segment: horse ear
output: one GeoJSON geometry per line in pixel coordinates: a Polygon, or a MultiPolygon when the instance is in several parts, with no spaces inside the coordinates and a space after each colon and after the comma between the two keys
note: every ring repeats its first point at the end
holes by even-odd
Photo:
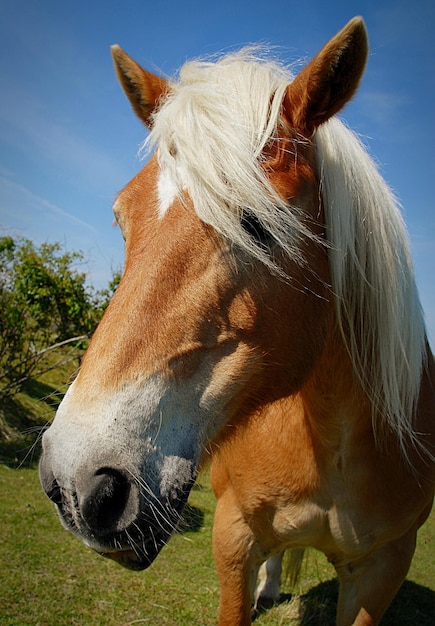
{"type": "Polygon", "coordinates": [[[151,115],[157,106],[158,102],[167,91],[167,84],[164,79],[145,70],[137,63],[117,45],[112,45],[111,51],[118,79],[137,116],[142,120],[147,127],[151,128],[151,115]]]}
{"type": "Polygon", "coordinates": [[[357,89],[366,64],[368,53],[368,39],[365,25],[362,17],[355,17],[333,38],[329,41],[317,55],[300,73],[288,87],[283,105],[285,115],[292,126],[306,137],[310,137],[319,125],[326,121],[340,110],[352,97],[357,89]]]}

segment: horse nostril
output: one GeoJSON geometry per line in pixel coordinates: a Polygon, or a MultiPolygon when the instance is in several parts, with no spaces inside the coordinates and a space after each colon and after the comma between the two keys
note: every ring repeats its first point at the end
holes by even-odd
{"type": "Polygon", "coordinates": [[[55,479],[53,478],[51,485],[46,491],[47,496],[51,499],[53,503],[60,507],[62,504],[62,493],[59,485],[55,479]]]}
{"type": "Polygon", "coordinates": [[[54,476],[48,484],[48,482],[42,485],[46,494],[51,501],[58,506],[62,506],[62,493],[59,485],[54,476]]]}
{"type": "Polygon", "coordinates": [[[94,532],[100,535],[118,531],[123,529],[128,525],[131,506],[131,485],[127,478],[118,470],[106,467],[99,469],[92,477],[87,477],[85,485],[78,491],[79,505],[82,516],[89,528],[94,532]]]}
{"type": "Polygon", "coordinates": [[[58,506],[62,506],[62,494],[60,486],[55,478],[53,473],[46,460],[45,454],[40,458],[39,469],[39,473],[40,481],[44,491],[50,500],[51,500],[58,506]]]}

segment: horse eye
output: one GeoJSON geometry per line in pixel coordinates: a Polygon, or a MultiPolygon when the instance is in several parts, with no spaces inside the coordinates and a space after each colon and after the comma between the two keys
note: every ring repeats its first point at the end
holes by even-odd
{"type": "Polygon", "coordinates": [[[269,247],[273,242],[273,238],[268,230],[265,229],[257,217],[251,211],[244,210],[242,216],[241,220],[241,224],[246,233],[250,235],[255,242],[265,247],[269,247]]]}

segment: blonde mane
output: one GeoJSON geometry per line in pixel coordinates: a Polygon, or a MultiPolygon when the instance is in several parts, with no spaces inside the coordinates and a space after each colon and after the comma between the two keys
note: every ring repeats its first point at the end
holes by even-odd
{"type": "MultiPolygon", "coordinates": [[[[337,320],[357,374],[372,401],[375,413],[381,413],[384,422],[396,431],[404,450],[409,439],[415,439],[412,422],[425,354],[425,329],[414,277],[406,231],[396,200],[371,159],[354,134],[335,118],[320,127],[313,138],[326,222],[327,242],[337,320]]],[[[147,148],[157,146],[161,172],[161,215],[165,211],[169,194],[182,196],[184,188],[188,190],[198,216],[237,246],[269,266],[272,271],[279,271],[265,249],[248,234],[241,221],[245,212],[252,214],[274,241],[294,260],[305,264],[300,245],[301,238],[314,237],[304,224],[302,207],[285,204],[270,184],[261,165],[263,151],[268,142],[279,136],[281,106],[286,87],[294,79],[288,69],[270,60],[257,57],[256,50],[246,49],[212,63],[200,61],[190,62],[182,67],[179,81],[172,83],[170,92],[155,114],[147,148]]]]}
{"type": "Polygon", "coordinates": [[[324,207],[328,241],[330,245],[329,260],[338,323],[356,371],[373,403],[374,411],[379,411],[386,422],[397,432],[404,450],[409,439],[416,441],[412,423],[418,396],[422,371],[426,357],[426,337],[424,321],[416,284],[406,228],[396,199],[358,138],[337,119],[333,118],[318,129],[315,139],[319,176],[324,207]]]}

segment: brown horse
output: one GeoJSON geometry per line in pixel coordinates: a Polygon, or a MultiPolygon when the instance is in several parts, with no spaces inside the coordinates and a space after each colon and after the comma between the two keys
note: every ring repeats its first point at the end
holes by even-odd
{"type": "Polygon", "coordinates": [[[376,625],[407,574],[415,547],[417,530],[430,513],[434,488],[434,363],[428,348],[404,226],[392,195],[357,138],[334,117],[355,93],[366,63],[368,44],[363,20],[355,17],[293,80],[286,69],[248,48],[214,62],[186,63],[177,82],[169,82],[144,70],[116,46],[113,55],[119,79],[137,114],[150,130],[148,144],[156,149],[147,164],[119,195],[113,210],[125,238],[126,256],[123,279],[92,340],[79,373],[60,406],[53,424],[44,435],[40,474],[45,493],[56,503],[63,524],[92,548],[133,569],[147,568],[173,533],[200,466],[212,457],[212,484],[217,498],[213,548],[221,584],[220,626],[250,624],[253,590],[259,565],[287,548],[312,546],[325,553],[336,569],[340,582],[337,624],[376,625]]]}

